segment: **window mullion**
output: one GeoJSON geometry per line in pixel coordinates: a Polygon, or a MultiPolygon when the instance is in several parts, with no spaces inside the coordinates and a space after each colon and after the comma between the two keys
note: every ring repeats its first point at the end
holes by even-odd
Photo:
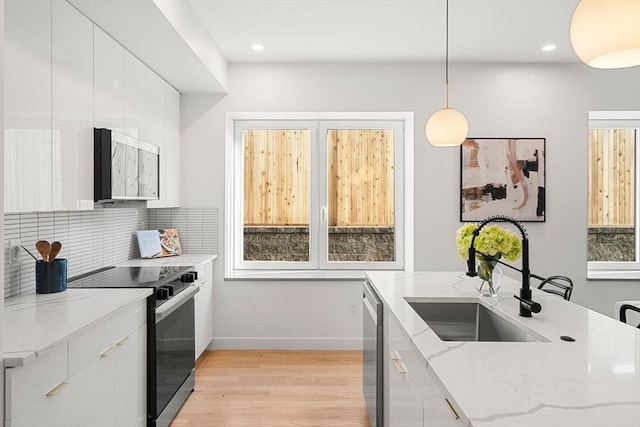
{"type": "Polygon", "coordinates": [[[321,268],[322,263],[321,259],[322,255],[319,249],[322,231],[322,225],[320,219],[320,211],[322,204],[320,193],[319,182],[321,174],[321,168],[318,161],[319,149],[319,123],[315,121],[311,134],[310,161],[311,180],[310,187],[310,223],[309,228],[310,260],[314,269],[321,268]]]}
{"type": "Polygon", "coordinates": [[[314,153],[316,161],[313,163],[316,170],[316,176],[315,187],[317,191],[315,199],[317,202],[316,211],[318,215],[318,220],[316,224],[316,232],[315,234],[317,238],[315,247],[317,255],[318,268],[323,269],[327,269],[327,238],[328,212],[327,208],[328,204],[327,191],[327,172],[326,133],[326,128],[322,122],[317,122],[315,148],[314,153]]]}

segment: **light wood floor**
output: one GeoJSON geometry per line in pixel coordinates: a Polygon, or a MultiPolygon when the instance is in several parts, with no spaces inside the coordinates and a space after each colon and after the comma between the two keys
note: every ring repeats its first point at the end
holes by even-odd
{"type": "Polygon", "coordinates": [[[237,351],[218,350],[204,352],[196,366],[196,387],[172,423],[171,427],[197,426],[202,427],[266,427],[369,427],[369,422],[361,392],[362,370],[360,351],[237,351]]]}

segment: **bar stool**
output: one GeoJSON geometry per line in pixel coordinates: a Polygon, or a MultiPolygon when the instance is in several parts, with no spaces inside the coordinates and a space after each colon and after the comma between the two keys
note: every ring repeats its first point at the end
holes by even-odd
{"type": "MultiPolygon", "coordinates": [[[[626,304],[622,304],[620,307],[619,314],[619,318],[623,323],[627,323],[627,311],[633,311],[639,313],[640,313],[640,307],[636,306],[637,305],[626,304]]],[[[640,323],[635,327],[639,329],[640,329],[640,323]]]]}

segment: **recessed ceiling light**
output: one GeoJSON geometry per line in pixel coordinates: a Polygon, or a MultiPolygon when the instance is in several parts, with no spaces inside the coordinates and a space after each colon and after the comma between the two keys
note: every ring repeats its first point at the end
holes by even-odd
{"type": "Polygon", "coordinates": [[[549,44],[542,47],[543,52],[544,51],[547,52],[555,50],[558,47],[554,44],[549,44]]]}
{"type": "Polygon", "coordinates": [[[264,50],[264,46],[261,44],[254,44],[250,47],[255,51],[262,51],[264,50]]]}

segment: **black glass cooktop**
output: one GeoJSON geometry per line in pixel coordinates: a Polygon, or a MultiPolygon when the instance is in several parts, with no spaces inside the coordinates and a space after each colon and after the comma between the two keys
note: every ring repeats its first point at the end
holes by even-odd
{"type": "Polygon", "coordinates": [[[143,287],[156,288],[167,284],[175,280],[179,280],[182,275],[192,270],[192,267],[108,267],[68,279],[68,287],[73,288],[139,288],[143,287]]]}

